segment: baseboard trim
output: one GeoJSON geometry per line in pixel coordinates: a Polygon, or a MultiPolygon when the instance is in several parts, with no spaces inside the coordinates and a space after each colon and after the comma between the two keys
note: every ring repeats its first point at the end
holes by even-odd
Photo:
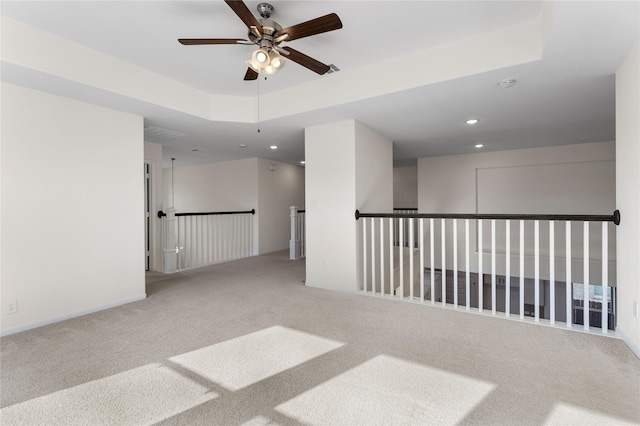
{"type": "Polygon", "coordinates": [[[637,357],[640,358],[640,348],[636,346],[632,340],[628,338],[628,336],[622,331],[618,328],[617,332],[620,334],[622,340],[637,357]]]}
{"type": "Polygon", "coordinates": [[[123,299],[106,304],[79,311],[48,319],[34,322],[19,326],[10,328],[0,331],[0,337],[2,337],[37,328],[74,318],[101,311],[107,309],[146,299],[147,295],[144,292],[142,295],[134,296],[129,298],[123,299]]]}

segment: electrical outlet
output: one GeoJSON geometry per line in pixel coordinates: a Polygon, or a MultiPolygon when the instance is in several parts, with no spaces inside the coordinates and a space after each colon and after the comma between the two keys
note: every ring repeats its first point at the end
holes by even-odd
{"type": "Polygon", "coordinates": [[[17,300],[13,300],[6,303],[4,311],[6,315],[13,314],[18,312],[17,300]]]}

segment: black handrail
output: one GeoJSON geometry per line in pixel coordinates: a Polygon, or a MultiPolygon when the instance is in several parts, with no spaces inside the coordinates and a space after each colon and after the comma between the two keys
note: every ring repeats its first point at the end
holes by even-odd
{"type": "Polygon", "coordinates": [[[394,211],[399,210],[413,211],[417,211],[419,209],[417,208],[393,208],[394,211]]]}
{"type": "MultiPolygon", "coordinates": [[[[176,213],[175,216],[191,216],[214,215],[222,215],[245,214],[251,214],[255,215],[255,209],[248,211],[230,211],[208,212],[198,212],[180,213],[176,213]]],[[[168,215],[162,211],[158,211],[157,216],[161,218],[168,215]]]]}
{"type": "Polygon", "coordinates": [[[298,208],[297,213],[306,213],[305,209],[299,209],[298,208]]]}
{"type": "Polygon", "coordinates": [[[620,224],[620,211],[616,209],[612,215],[569,215],[535,214],[445,214],[423,213],[361,213],[357,209],[355,215],[356,221],[360,218],[428,218],[453,219],[485,219],[508,220],[538,220],[561,221],[577,221],[612,222],[616,225],[620,224]]]}

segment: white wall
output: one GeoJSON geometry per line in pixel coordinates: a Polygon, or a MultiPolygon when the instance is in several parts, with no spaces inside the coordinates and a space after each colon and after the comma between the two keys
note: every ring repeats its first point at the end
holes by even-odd
{"type": "Polygon", "coordinates": [[[624,337],[627,344],[640,356],[640,321],[638,312],[640,300],[640,232],[640,42],[633,48],[616,74],[616,154],[617,158],[616,179],[617,206],[621,212],[617,249],[618,255],[618,330],[624,337]]]}
{"type": "Polygon", "coordinates": [[[259,236],[259,252],[262,254],[289,248],[290,230],[289,206],[295,206],[304,209],[304,196],[305,174],[304,167],[270,160],[258,159],[258,189],[259,201],[258,206],[260,235],[259,236]]]}
{"type": "MultiPolygon", "coordinates": [[[[173,198],[177,212],[198,212],[232,210],[250,210],[258,207],[258,181],[257,158],[247,159],[189,166],[180,166],[180,159],[176,159],[174,163],[174,191],[173,198]]],[[[163,170],[164,206],[171,206],[172,202],[171,189],[172,175],[171,168],[163,170]]]]}
{"type": "Polygon", "coordinates": [[[143,118],[3,83],[1,89],[2,115],[2,150],[1,283],[2,299],[1,328],[4,335],[145,297],[142,163],[143,159],[143,118]],[[18,313],[7,314],[5,308],[9,301],[17,301],[18,313]]]}
{"type": "Polygon", "coordinates": [[[406,166],[404,167],[395,167],[393,170],[393,208],[417,208],[418,204],[418,189],[417,166],[406,166]]]}
{"type": "Polygon", "coordinates": [[[154,143],[144,142],[144,160],[151,165],[152,190],[151,227],[151,243],[150,270],[155,271],[160,271],[163,269],[162,232],[162,222],[157,216],[157,212],[163,209],[162,151],[162,145],[154,143]]]}
{"type": "Polygon", "coordinates": [[[391,213],[393,208],[393,163],[392,142],[387,138],[378,134],[361,123],[355,121],[355,154],[356,192],[355,207],[363,212],[391,213]]]}
{"type": "Polygon", "coordinates": [[[611,173],[615,166],[615,142],[602,142],[575,145],[471,154],[465,155],[424,158],[418,160],[419,208],[421,212],[438,213],[503,213],[506,208],[512,213],[533,213],[529,208],[538,208],[537,213],[562,214],[611,214],[615,208],[615,174],[611,173]],[[596,168],[602,180],[595,188],[588,174],[596,168]],[[563,190],[561,195],[557,194],[559,186],[568,185],[569,179],[574,185],[563,190]],[[529,177],[526,188],[522,185],[526,181],[518,177],[524,174],[529,177]],[[573,179],[573,176],[580,176],[590,180],[573,179]],[[570,188],[577,192],[566,193],[570,188]],[[522,206],[524,199],[529,204],[522,206]],[[515,178],[517,186],[511,183],[515,178]],[[495,201],[501,204],[494,206],[495,201]]]}
{"type": "Polygon", "coordinates": [[[358,288],[359,261],[357,257],[357,223],[354,216],[356,210],[383,212],[392,210],[392,142],[353,120],[312,127],[305,129],[306,191],[306,261],[307,285],[355,292],[358,288]]]}

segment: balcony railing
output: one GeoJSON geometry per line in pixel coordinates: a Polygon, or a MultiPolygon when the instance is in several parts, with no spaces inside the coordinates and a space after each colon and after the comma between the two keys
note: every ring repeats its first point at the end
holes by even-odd
{"type": "Polygon", "coordinates": [[[360,220],[359,235],[360,288],[367,293],[473,310],[523,319],[530,317],[536,322],[545,321],[551,324],[562,322],[569,327],[579,323],[586,330],[599,326],[604,333],[615,327],[615,225],[619,224],[620,216],[618,210],[612,215],[531,215],[485,214],[361,213],[356,210],[356,220],[360,220]]]}
{"type": "Polygon", "coordinates": [[[252,256],[254,252],[253,243],[253,217],[255,210],[246,211],[228,211],[185,213],[158,212],[158,216],[164,219],[164,233],[163,237],[165,248],[165,272],[170,272],[190,269],[252,256]]]}

